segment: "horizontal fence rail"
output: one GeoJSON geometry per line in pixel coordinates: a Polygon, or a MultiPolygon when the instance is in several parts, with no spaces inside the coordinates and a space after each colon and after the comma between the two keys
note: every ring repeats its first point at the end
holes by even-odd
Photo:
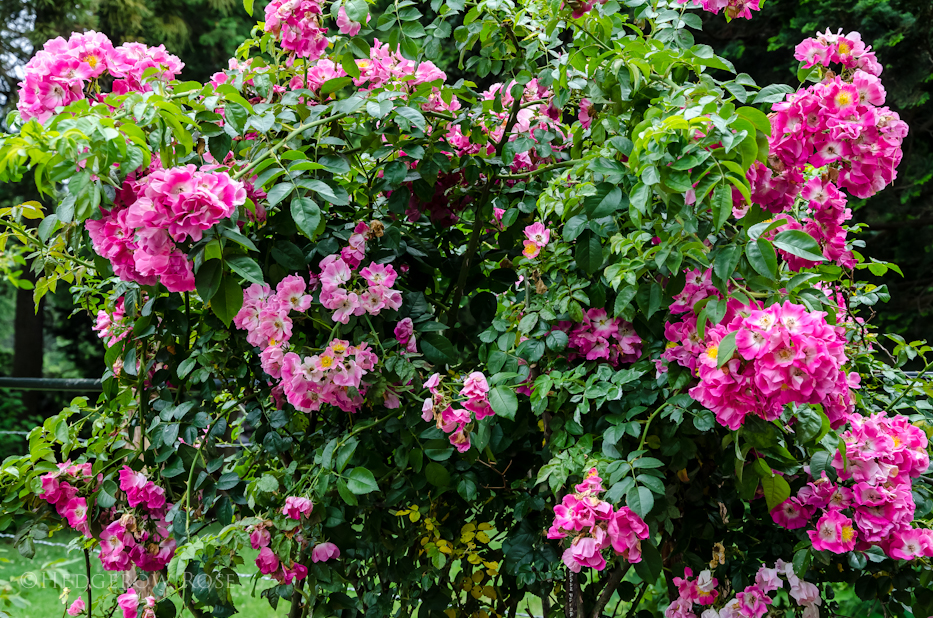
{"type": "Polygon", "coordinates": [[[87,392],[102,392],[101,379],[78,379],[44,378],[0,377],[0,387],[12,390],[37,391],[72,392],[80,393],[87,392]]]}

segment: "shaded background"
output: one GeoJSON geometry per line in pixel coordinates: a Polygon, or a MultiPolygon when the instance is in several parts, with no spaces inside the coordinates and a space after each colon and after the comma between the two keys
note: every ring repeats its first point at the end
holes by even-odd
{"type": "MultiPolygon", "coordinates": [[[[882,79],[888,93],[888,103],[910,126],[896,183],[869,200],[851,200],[855,221],[871,225],[859,238],[864,244],[861,253],[902,266],[904,277],[891,273],[873,282],[890,288],[891,302],[877,306],[874,321],[886,331],[899,333],[909,340],[933,339],[933,326],[926,325],[933,306],[933,255],[933,101],[933,0],[862,0],[854,3],[835,0],[768,0],[763,10],[750,21],[737,20],[727,24],[723,17],[702,13],[705,31],[697,34],[697,41],[709,44],[761,84],[781,82],[797,86],[793,46],[819,29],[858,31],[875,50],[884,68],[882,79]]],[[[115,44],[136,40],[151,45],[163,44],[187,64],[181,79],[204,81],[214,72],[222,69],[255,23],[244,11],[240,0],[0,0],[0,105],[5,113],[15,107],[16,88],[24,64],[47,39],[93,28],[108,35],[115,44]]],[[[103,369],[103,347],[91,329],[92,317],[74,311],[67,288],[46,296],[38,313],[33,311],[31,289],[18,289],[3,277],[0,288],[0,376],[98,378],[103,369]]],[[[4,431],[27,431],[67,403],[71,395],[0,391],[0,457],[25,451],[23,436],[4,431]]],[[[38,198],[28,182],[0,187],[0,206],[38,198]]],[[[457,54],[444,45],[438,64],[454,80],[472,75],[457,68],[457,54]]],[[[15,249],[0,257],[0,271],[28,282],[29,270],[14,260],[15,249]]],[[[434,19],[434,12],[424,3],[425,20],[434,19]]],[[[259,19],[265,2],[258,1],[254,13],[259,19]]],[[[866,270],[859,275],[874,279],[866,270]]]]}

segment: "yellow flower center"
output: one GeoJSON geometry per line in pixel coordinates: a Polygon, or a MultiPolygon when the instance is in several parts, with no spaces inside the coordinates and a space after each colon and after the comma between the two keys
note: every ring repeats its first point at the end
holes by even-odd
{"type": "Polygon", "coordinates": [[[333,358],[329,356],[325,356],[321,357],[321,363],[320,363],[322,367],[327,368],[331,367],[333,364],[333,358]]]}
{"type": "Polygon", "coordinates": [[[337,344],[332,346],[332,348],[335,352],[342,353],[346,350],[346,346],[342,344],[337,344]]]}
{"type": "Polygon", "coordinates": [[[535,255],[537,249],[536,245],[530,244],[524,248],[523,252],[527,257],[531,257],[535,255]]]}
{"type": "Polygon", "coordinates": [[[854,539],[855,535],[855,532],[852,526],[848,525],[842,526],[842,541],[847,543],[854,539]]]}
{"type": "Polygon", "coordinates": [[[85,60],[89,65],[91,68],[95,68],[99,62],[98,58],[94,55],[88,55],[85,59],[85,60]]]}
{"type": "Polygon", "coordinates": [[[707,348],[706,354],[709,359],[714,360],[718,357],[718,345],[714,345],[707,348]]]}
{"type": "Polygon", "coordinates": [[[852,101],[851,96],[848,92],[844,91],[840,91],[836,96],[836,101],[839,106],[842,107],[849,105],[852,101]]]}
{"type": "Polygon", "coordinates": [[[838,53],[842,55],[846,55],[850,53],[851,49],[848,44],[844,42],[840,42],[838,45],[838,53]]]}

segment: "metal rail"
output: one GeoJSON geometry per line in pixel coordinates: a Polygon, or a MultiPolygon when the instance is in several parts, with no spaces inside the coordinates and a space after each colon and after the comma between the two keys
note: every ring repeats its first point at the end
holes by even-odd
{"type": "Polygon", "coordinates": [[[90,392],[102,392],[102,385],[100,379],[75,379],[41,378],[0,377],[0,388],[5,388],[13,390],[36,391],[50,391],[75,393],[90,392]]]}

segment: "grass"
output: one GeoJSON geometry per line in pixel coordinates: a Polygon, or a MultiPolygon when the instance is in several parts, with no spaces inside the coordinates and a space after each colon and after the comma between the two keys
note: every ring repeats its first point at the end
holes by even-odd
{"type": "MultiPolygon", "coordinates": [[[[37,544],[35,557],[31,560],[22,557],[13,546],[10,539],[0,544],[0,617],[5,613],[13,618],[58,618],[63,616],[67,608],[79,595],[85,598],[86,579],[84,554],[76,551],[69,553],[67,548],[37,544]],[[70,588],[68,595],[62,599],[64,587],[70,588]]],[[[234,589],[234,601],[243,616],[254,618],[268,618],[287,615],[291,603],[280,602],[277,610],[273,610],[265,599],[259,598],[259,592],[276,584],[269,580],[260,580],[256,587],[256,598],[250,595],[252,588],[251,582],[234,589]]],[[[107,609],[113,605],[115,595],[127,591],[122,582],[122,574],[104,571],[97,556],[91,555],[92,591],[95,607],[99,599],[109,598],[107,609]]],[[[71,537],[57,533],[49,542],[67,543],[71,537]]],[[[255,571],[250,557],[240,573],[251,574],[255,571]]],[[[190,618],[191,614],[184,610],[178,616],[190,618]]]]}
{"type": "MultiPolygon", "coordinates": [[[[86,580],[83,552],[69,552],[65,547],[36,544],[36,556],[31,560],[24,558],[14,549],[10,540],[5,539],[0,545],[0,617],[25,618],[64,618],[65,608],[80,595],[84,597],[86,580]],[[67,595],[62,591],[70,587],[67,595]]],[[[265,579],[259,581],[252,597],[252,583],[244,579],[245,585],[234,588],[234,602],[241,615],[251,618],[266,618],[286,616],[291,605],[286,601],[280,602],[277,610],[273,610],[265,599],[258,598],[261,591],[274,585],[272,581],[265,579]]],[[[98,599],[108,599],[106,608],[112,607],[114,595],[125,592],[121,574],[104,571],[95,555],[91,558],[92,592],[96,604],[98,599]]],[[[861,618],[883,618],[880,606],[860,601],[849,588],[838,587],[836,599],[841,602],[840,615],[861,618]]],[[[530,595],[520,604],[519,611],[528,615],[541,616],[540,600],[530,595]]],[[[246,557],[247,564],[240,568],[242,573],[250,574],[254,572],[252,554],[246,557]]],[[[57,534],[48,541],[67,544],[71,537],[64,534],[57,534]]],[[[191,614],[179,608],[179,618],[191,618],[191,614]]],[[[615,594],[607,609],[614,608],[618,599],[615,594]]],[[[627,604],[622,603],[623,613],[627,604]]]]}

